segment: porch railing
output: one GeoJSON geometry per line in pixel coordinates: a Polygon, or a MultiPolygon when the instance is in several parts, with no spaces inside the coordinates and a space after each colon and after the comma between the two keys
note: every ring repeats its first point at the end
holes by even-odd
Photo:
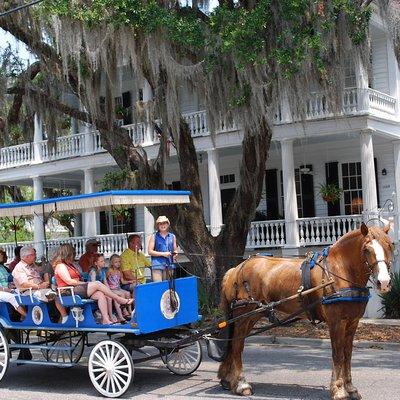
{"type": "MultiPolygon", "coordinates": [[[[48,252],[50,256],[55,249],[62,244],[71,244],[76,249],[76,257],[79,258],[85,251],[85,243],[90,238],[95,238],[100,242],[99,251],[104,254],[108,259],[113,253],[121,254],[127,247],[127,238],[129,235],[134,233],[139,235],[144,236],[144,232],[131,232],[133,233],[113,234],[101,235],[86,237],[75,237],[69,238],[69,237],[57,239],[51,239],[47,241],[48,252]]],[[[15,243],[5,243],[0,245],[6,252],[9,260],[14,259],[14,253],[15,243]]],[[[27,242],[19,242],[18,245],[28,245],[35,246],[35,242],[31,241],[27,242]]]]}
{"type": "Polygon", "coordinates": [[[30,143],[23,144],[1,148],[0,151],[0,167],[5,168],[29,164],[33,161],[33,151],[32,147],[30,143]]]}
{"type": "Polygon", "coordinates": [[[298,220],[299,228],[300,243],[302,246],[331,244],[333,243],[346,233],[361,226],[362,219],[362,215],[350,215],[348,216],[320,217],[310,218],[302,218],[298,220]]]}
{"type": "Polygon", "coordinates": [[[269,221],[264,221],[252,222],[248,234],[246,246],[248,248],[258,248],[275,247],[279,247],[284,246],[285,242],[285,220],[271,220],[269,221]]]}
{"type": "MultiPolygon", "coordinates": [[[[298,219],[300,246],[320,246],[332,244],[345,234],[350,231],[359,227],[362,221],[362,215],[349,215],[343,216],[304,218],[298,219]]],[[[252,222],[248,234],[246,245],[246,249],[271,248],[277,248],[285,246],[285,220],[271,220],[269,221],[258,221],[252,222]]],[[[126,233],[122,234],[115,234],[99,235],[94,237],[100,242],[99,251],[109,257],[114,253],[121,253],[127,246],[127,237],[132,233],[126,233]]],[[[69,243],[74,246],[79,258],[85,251],[85,244],[89,237],[76,237],[70,238],[66,238],[52,239],[47,241],[49,255],[58,246],[63,243],[69,243]]],[[[13,253],[15,245],[14,243],[5,243],[0,245],[7,253],[9,260],[14,257],[13,253]]],[[[35,242],[20,242],[19,245],[35,245],[35,242]]],[[[144,232],[135,232],[143,237],[144,237],[144,232]]]]}

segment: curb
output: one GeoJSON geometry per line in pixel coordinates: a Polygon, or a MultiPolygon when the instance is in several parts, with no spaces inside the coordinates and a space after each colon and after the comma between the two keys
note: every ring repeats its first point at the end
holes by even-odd
{"type": "MultiPolygon", "coordinates": [[[[331,349],[330,339],[303,338],[287,337],[283,337],[272,335],[268,335],[266,336],[256,336],[246,339],[246,342],[250,344],[261,345],[268,345],[304,347],[317,347],[331,349]]],[[[400,343],[392,342],[363,341],[362,341],[357,341],[359,340],[353,342],[356,349],[365,349],[388,350],[396,351],[400,350],[400,343]]]]}

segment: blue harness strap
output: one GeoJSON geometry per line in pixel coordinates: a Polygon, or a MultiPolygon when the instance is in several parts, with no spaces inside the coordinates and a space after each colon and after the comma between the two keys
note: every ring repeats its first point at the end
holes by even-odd
{"type": "Polygon", "coordinates": [[[327,305],[328,304],[333,304],[343,302],[368,302],[371,296],[368,288],[344,288],[339,290],[339,291],[327,296],[324,296],[322,299],[321,304],[327,305]]]}

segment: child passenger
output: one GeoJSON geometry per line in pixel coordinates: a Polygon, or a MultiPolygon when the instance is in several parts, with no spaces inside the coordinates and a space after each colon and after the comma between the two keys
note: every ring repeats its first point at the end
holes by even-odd
{"type": "MultiPolygon", "coordinates": [[[[106,274],[107,283],[111,290],[120,296],[130,300],[132,294],[127,290],[121,289],[121,284],[128,285],[132,284],[132,281],[125,280],[120,270],[121,266],[121,258],[118,254],[113,254],[110,258],[110,262],[109,267],[106,274]]],[[[132,312],[132,308],[128,305],[122,310],[124,317],[130,319],[132,312]]]]}
{"type": "MultiPolygon", "coordinates": [[[[89,270],[89,279],[93,282],[97,281],[101,282],[107,286],[109,286],[107,282],[106,271],[107,273],[105,258],[103,254],[96,253],[93,257],[93,266],[89,270]]],[[[117,301],[113,301],[111,298],[107,298],[108,310],[109,318],[112,323],[125,323],[126,321],[122,313],[121,306],[117,301]],[[113,313],[113,304],[114,302],[114,307],[117,313],[118,318],[115,317],[113,313]]]]}

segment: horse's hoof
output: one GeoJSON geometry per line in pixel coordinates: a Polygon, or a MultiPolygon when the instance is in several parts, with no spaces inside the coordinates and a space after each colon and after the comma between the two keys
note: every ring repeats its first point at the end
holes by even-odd
{"type": "Polygon", "coordinates": [[[349,395],[341,394],[337,394],[333,396],[332,395],[332,400],[352,400],[350,396],[349,395]]]}
{"type": "Polygon", "coordinates": [[[235,391],[237,395],[238,394],[244,396],[250,396],[253,394],[253,390],[251,385],[245,381],[239,381],[235,391]]]}
{"type": "Polygon", "coordinates": [[[230,390],[230,385],[229,381],[225,380],[226,379],[221,379],[220,382],[220,386],[221,384],[222,388],[226,390],[230,390]]]}
{"type": "Polygon", "coordinates": [[[350,399],[353,400],[362,400],[362,396],[357,392],[348,393],[350,394],[350,399]]]}

